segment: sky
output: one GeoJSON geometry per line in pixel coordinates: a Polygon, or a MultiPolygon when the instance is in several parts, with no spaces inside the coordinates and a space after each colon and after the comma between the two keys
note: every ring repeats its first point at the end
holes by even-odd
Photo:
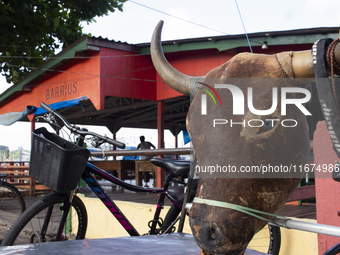
{"type": "MultiPolygon", "coordinates": [[[[271,0],[219,0],[206,1],[201,0],[135,0],[124,3],[123,12],[117,11],[106,16],[94,18],[97,21],[89,24],[83,23],[83,33],[89,33],[93,36],[107,38],[112,40],[130,43],[138,43],[149,42],[154,28],[160,19],[165,21],[161,40],[169,40],[235,34],[274,31],[321,27],[335,27],[340,26],[340,2],[336,0],[287,0],[283,1],[271,0]]],[[[26,150],[30,150],[30,123],[16,123],[8,127],[0,126],[0,145],[8,145],[12,151],[21,146],[26,150]]],[[[117,133],[117,137],[136,136],[136,139],[143,134],[157,146],[157,130],[140,130],[122,129],[117,133]]],[[[174,137],[167,131],[165,137],[166,147],[173,147],[174,137]]],[[[10,86],[0,75],[0,94],[10,86]]],[[[111,136],[110,132],[105,128],[94,127],[92,131],[111,136]]]]}

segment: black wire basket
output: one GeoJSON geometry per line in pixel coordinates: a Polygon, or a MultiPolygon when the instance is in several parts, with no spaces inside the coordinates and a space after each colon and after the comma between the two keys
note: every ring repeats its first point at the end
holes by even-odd
{"type": "Polygon", "coordinates": [[[67,192],[75,189],[86,165],[90,152],[86,149],[67,141],[55,134],[48,132],[47,129],[42,127],[33,131],[32,145],[31,148],[30,162],[29,175],[51,189],[58,192],[67,192]]]}

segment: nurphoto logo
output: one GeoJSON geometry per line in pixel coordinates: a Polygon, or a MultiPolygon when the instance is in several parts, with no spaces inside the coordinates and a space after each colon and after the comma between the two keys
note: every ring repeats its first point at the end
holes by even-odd
{"type": "MultiPolygon", "coordinates": [[[[206,115],[207,113],[207,96],[206,94],[202,94],[201,97],[201,103],[202,101],[201,108],[201,113],[202,115],[206,115]]],[[[216,95],[219,100],[221,106],[222,106],[222,102],[220,97],[216,90],[211,86],[207,84],[199,82],[197,82],[208,88],[216,95]]],[[[217,105],[216,101],[214,97],[211,92],[210,93],[207,89],[200,87],[196,87],[201,90],[202,90],[208,94],[213,100],[215,104],[216,105],[217,105]]]]}
{"type": "MultiPolygon", "coordinates": [[[[197,87],[207,93],[201,95],[201,115],[207,115],[207,94],[212,98],[217,107],[217,103],[213,95],[208,89],[209,89],[216,95],[220,102],[221,107],[222,105],[221,98],[215,89],[228,89],[232,95],[232,99],[233,115],[245,115],[245,97],[242,90],[237,86],[229,84],[217,84],[213,87],[204,83],[200,83],[207,88],[197,87]]],[[[308,89],[297,87],[280,87],[281,97],[281,115],[284,116],[287,114],[287,105],[295,105],[305,116],[311,115],[311,113],[305,108],[303,104],[308,102],[311,98],[311,94],[308,89]],[[288,98],[289,93],[299,93],[305,95],[298,98],[288,98]]],[[[278,87],[272,87],[272,106],[268,109],[262,110],[254,108],[253,99],[253,87],[247,87],[247,104],[249,111],[255,115],[262,116],[269,115],[275,112],[278,106],[278,87]]],[[[264,125],[264,120],[260,119],[250,119],[246,124],[245,120],[242,122],[234,122],[234,124],[241,124],[245,127],[247,123],[251,127],[260,127],[264,125]],[[253,124],[257,122],[257,126],[253,124]]],[[[281,125],[285,127],[294,127],[298,124],[296,120],[292,119],[285,119],[281,121],[281,125]],[[288,123],[293,123],[292,125],[288,125],[288,123]]],[[[219,124],[223,124],[224,125],[228,123],[232,126],[233,122],[231,118],[230,120],[224,119],[213,119],[213,127],[219,124]]],[[[280,120],[279,119],[265,119],[265,120],[273,123],[280,120]]]]}

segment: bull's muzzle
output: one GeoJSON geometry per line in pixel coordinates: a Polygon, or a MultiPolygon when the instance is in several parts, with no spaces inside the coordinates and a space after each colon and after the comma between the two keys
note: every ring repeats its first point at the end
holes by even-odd
{"type": "Polygon", "coordinates": [[[196,242],[203,251],[205,255],[213,255],[211,254],[217,255],[221,254],[226,255],[240,255],[244,254],[245,250],[246,250],[247,244],[242,245],[241,243],[236,244],[232,244],[232,242],[222,230],[216,223],[210,223],[201,221],[196,219],[190,218],[190,223],[194,238],[196,242]]]}

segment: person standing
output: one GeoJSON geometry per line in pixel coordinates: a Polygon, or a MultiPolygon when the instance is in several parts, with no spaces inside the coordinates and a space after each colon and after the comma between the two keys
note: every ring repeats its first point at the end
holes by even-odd
{"type": "MultiPolygon", "coordinates": [[[[140,136],[140,144],[138,144],[137,149],[137,150],[141,149],[142,150],[147,149],[151,149],[151,148],[155,149],[156,148],[151,142],[145,141],[145,137],[144,136],[140,136]]],[[[145,186],[148,187],[148,185],[147,183],[150,181],[149,172],[144,172],[143,174],[144,182],[147,184],[145,186]]],[[[143,155],[138,158],[141,160],[148,160],[152,158],[154,156],[145,156],[143,155]]]]}
{"type": "MultiPolygon", "coordinates": [[[[144,136],[140,136],[140,144],[138,144],[137,149],[137,150],[141,149],[142,150],[147,149],[151,149],[151,148],[155,149],[156,148],[151,142],[145,141],[145,137],[144,136]]],[[[153,157],[151,156],[140,156],[140,160],[147,160],[153,157]]]]}

